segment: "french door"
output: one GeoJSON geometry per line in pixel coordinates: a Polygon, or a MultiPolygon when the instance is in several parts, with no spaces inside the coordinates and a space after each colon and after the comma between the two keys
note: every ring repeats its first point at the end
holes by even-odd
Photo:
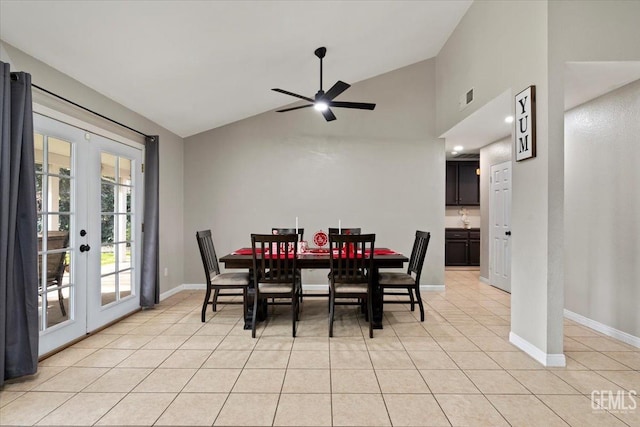
{"type": "Polygon", "coordinates": [[[139,308],[139,285],[141,254],[142,184],[142,148],[121,143],[39,114],[34,114],[34,124],[38,218],[37,224],[39,244],[39,300],[40,354],[44,354],[139,308]]]}

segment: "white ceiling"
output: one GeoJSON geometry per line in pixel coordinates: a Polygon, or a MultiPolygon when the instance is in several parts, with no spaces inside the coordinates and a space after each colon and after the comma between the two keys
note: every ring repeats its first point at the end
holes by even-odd
{"type": "MultiPolygon", "coordinates": [[[[324,88],[328,88],[338,79],[353,83],[436,56],[470,5],[471,1],[138,1],[4,1],[0,1],[0,35],[1,39],[179,135],[185,137],[289,104],[296,99],[269,90],[276,87],[312,97],[319,88],[319,63],[313,52],[317,47],[326,46],[328,51],[324,63],[324,88]]],[[[349,100],[348,93],[339,99],[349,100]]]]}

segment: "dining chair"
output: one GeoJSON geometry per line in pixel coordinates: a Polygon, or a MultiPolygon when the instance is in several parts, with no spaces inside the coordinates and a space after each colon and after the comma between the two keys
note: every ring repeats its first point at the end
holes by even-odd
{"type": "Polygon", "coordinates": [[[298,227],[297,232],[295,228],[281,228],[273,227],[272,229],[272,233],[281,235],[288,234],[297,234],[298,236],[298,242],[303,241],[304,239],[304,228],[299,228],[298,227]]]}
{"type": "MultiPolygon", "coordinates": [[[[57,287],[58,295],[58,300],[62,316],[66,316],[66,309],[64,303],[64,298],[61,287],[65,270],[67,266],[66,259],[67,251],[62,249],[68,248],[69,242],[69,231],[49,231],[46,238],[47,242],[46,267],[46,271],[42,266],[42,261],[43,255],[38,256],[39,287],[41,290],[42,279],[42,275],[46,273],[46,286],[47,290],[52,287],[57,287]]],[[[42,251],[42,237],[38,237],[38,252],[42,251]]]]}
{"type": "Polygon", "coordinates": [[[201,321],[205,323],[205,317],[207,305],[212,304],[212,312],[215,312],[219,296],[231,297],[242,296],[242,301],[225,301],[226,304],[243,304],[246,313],[247,295],[247,289],[250,284],[249,273],[238,272],[228,273],[220,273],[219,265],[211,235],[211,230],[204,230],[196,232],[196,236],[204,268],[206,280],[206,292],[201,314],[201,321]],[[239,290],[242,292],[231,292],[219,293],[224,289],[239,290]],[[212,299],[211,294],[212,289],[214,291],[212,299]]]}
{"type": "Polygon", "coordinates": [[[361,234],[361,228],[330,228],[332,227],[328,228],[328,233],[329,235],[334,234],[338,234],[357,235],[361,234]]]}
{"type": "Polygon", "coordinates": [[[296,323],[299,313],[300,301],[299,297],[300,289],[299,271],[296,266],[297,254],[297,242],[298,236],[294,234],[251,234],[253,257],[254,286],[255,292],[252,319],[252,337],[255,338],[256,332],[256,324],[258,308],[261,303],[269,298],[278,299],[278,304],[287,304],[291,306],[292,328],[292,336],[296,337],[296,323]],[[288,303],[280,301],[288,299],[288,303]]]}
{"type": "MultiPolygon", "coordinates": [[[[407,273],[387,272],[381,272],[378,276],[378,283],[383,293],[383,299],[385,295],[396,296],[409,296],[409,302],[411,306],[411,311],[415,311],[415,303],[416,299],[419,306],[421,322],[424,322],[424,308],[420,293],[420,281],[421,273],[430,238],[430,233],[418,230],[415,234],[415,238],[408,266],[407,273]],[[396,291],[399,289],[406,289],[407,293],[396,291]],[[386,291],[391,288],[395,291],[386,291]]],[[[406,304],[407,300],[395,300],[384,300],[383,303],[388,304],[406,304]]]]}
{"type": "Polygon", "coordinates": [[[329,336],[333,337],[333,328],[335,309],[336,305],[361,305],[363,301],[367,305],[366,319],[369,323],[369,336],[373,339],[372,314],[372,298],[375,234],[329,234],[330,271],[329,280],[329,336]],[[357,299],[355,302],[351,301],[337,302],[336,299],[357,299]]]}
{"type": "MultiPolygon", "coordinates": [[[[296,228],[278,228],[274,227],[272,230],[272,234],[286,235],[287,234],[298,234],[298,242],[302,242],[304,239],[304,228],[298,228],[296,231],[296,228]]],[[[301,287],[302,275],[302,271],[298,268],[298,279],[300,282],[299,286],[301,287]]],[[[300,301],[303,302],[303,295],[302,290],[299,294],[300,301]]]]}

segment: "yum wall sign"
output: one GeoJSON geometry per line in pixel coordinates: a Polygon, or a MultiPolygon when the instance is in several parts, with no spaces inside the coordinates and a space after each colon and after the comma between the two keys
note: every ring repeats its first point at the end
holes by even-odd
{"type": "Polygon", "coordinates": [[[535,157],[536,155],[536,119],[535,96],[535,86],[532,85],[515,96],[515,149],[516,161],[519,161],[535,157]]]}

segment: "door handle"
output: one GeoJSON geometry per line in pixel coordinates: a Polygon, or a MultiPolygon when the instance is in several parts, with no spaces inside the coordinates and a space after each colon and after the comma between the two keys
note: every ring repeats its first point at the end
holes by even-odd
{"type": "Polygon", "coordinates": [[[510,236],[511,236],[511,231],[507,231],[506,230],[505,235],[510,236]]]}
{"type": "Polygon", "coordinates": [[[85,252],[90,250],[91,249],[89,245],[81,244],[79,250],[80,248],[80,252],[85,252]]]}

